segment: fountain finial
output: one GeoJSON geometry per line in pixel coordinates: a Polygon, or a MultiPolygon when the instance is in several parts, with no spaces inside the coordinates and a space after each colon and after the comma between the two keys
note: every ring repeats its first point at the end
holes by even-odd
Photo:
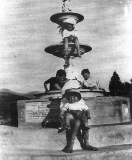
{"type": "Polygon", "coordinates": [[[62,8],[62,12],[71,12],[72,11],[70,7],[71,3],[70,5],[70,0],[62,0],[63,3],[62,8]]]}

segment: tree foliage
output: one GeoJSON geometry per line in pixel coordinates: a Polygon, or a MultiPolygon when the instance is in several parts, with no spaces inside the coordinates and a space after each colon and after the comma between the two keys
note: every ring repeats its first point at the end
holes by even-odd
{"type": "MultiPolygon", "coordinates": [[[[128,96],[130,94],[131,90],[131,84],[127,82],[122,83],[119,76],[116,72],[116,70],[113,74],[113,76],[111,78],[109,85],[109,89],[112,96],[128,96]]],[[[132,83],[132,82],[130,79],[131,83],[132,83]]]]}
{"type": "Polygon", "coordinates": [[[121,92],[122,84],[119,76],[116,72],[116,70],[113,74],[113,77],[112,75],[111,80],[109,84],[109,88],[111,95],[115,96],[120,94],[121,92]]]}

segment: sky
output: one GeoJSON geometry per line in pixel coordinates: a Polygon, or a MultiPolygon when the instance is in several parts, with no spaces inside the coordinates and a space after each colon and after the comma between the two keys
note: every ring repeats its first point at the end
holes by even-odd
{"type": "MultiPolygon", "coordinates": [[[[0,3],[0,75],[0,89],[6,88],[16,92],[23,93],[34,91],[44,91],[43,85],[44,81],[55,75],[58,69],[63,69],[64,60],[47,53],[43,50],[48,46],[59,43],[62,39],[57,28],[57,24],[50,21],[51,16],[56,13],[61,12],[62,4],[62,0],[12,0],[1,0],[0,3]]],[[[73,12],[79,13],[84,16],[84,20],[76,25],[78,33],[79,42],[83,44],[89,45],[92,47],[92,51],[86,53],[80,58],[75,58],[74,64],[80,76],[80,80],[82,78],[80,73],[82,69],[87,68],[91,71],[91,76],[99,81],[101,86],[107,90],[108,90],[109,82],[115,70],[117,72],[122,82],[129,82],[132,77],[132,1],[128,0],[71,0],[71,7],[73,12]]]]}

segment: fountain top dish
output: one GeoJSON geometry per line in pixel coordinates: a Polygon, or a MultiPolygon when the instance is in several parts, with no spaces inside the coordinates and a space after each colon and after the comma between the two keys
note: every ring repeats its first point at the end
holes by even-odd
{"type": "MultiPolygon", "coordinates": [[[[60,57],[58,58],[63,58],[64,57],[63,53],[64,49],[63,47],[63,43],[59,43],[57,44],[51,45],[45,48],[45,52],[52,54],[55,56],[60,57]]],[[[87,52],[91,51],[93,49],[89,46],[84,44],[80,44],[80,49],[81,55],[82,55],[87,52]]],[[[74,48],[74,44],[72,43],[69,44],[69,49],[68,49],[70,57],[71,56],[77,57],[76,54],[77,56],[76,49],[73,53],[72,50],[74,48]]]]}
{"type": "Polygon", "coordinates": [[[58,25],[62,25],[65,20],[71,18],[75,20],[77,24],[78,23],[81,22],[84,18],[84,16],[78,13],[70,12],[59,12],[61,13],[57,13],[51,16],[50,19],[51,21],[58,24],[58,25]]]}

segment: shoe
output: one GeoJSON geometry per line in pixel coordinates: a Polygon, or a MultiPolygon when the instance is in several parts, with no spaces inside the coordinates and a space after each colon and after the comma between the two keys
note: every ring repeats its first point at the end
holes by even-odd
{"type": "Polygon", "coordinates": [[[81,148],[85,150],[98,151],[98,148],[94,147],[90,145],[86,145],[88,146],[84,145],[80,146],[83,147],[81,148]]]}
{"type": "Polygon", "coordinates": [[[66,146],[62,151],[66,153],[73,153],[73,149],[67,146],[66,146]]]}
{"type": "Polygon", "coordinates": [[[62,127],[58,128],[58,133],[60,133],[65,130],[70,130],[72,128],[68,126],[64,127],[62,127]]]}
{"type": "Polygon", "coordinates": [[[65,130],[67,129],[65,128],[60,128],[62,127],[58,128],[58,133],[60,133],[65,130]]]}

